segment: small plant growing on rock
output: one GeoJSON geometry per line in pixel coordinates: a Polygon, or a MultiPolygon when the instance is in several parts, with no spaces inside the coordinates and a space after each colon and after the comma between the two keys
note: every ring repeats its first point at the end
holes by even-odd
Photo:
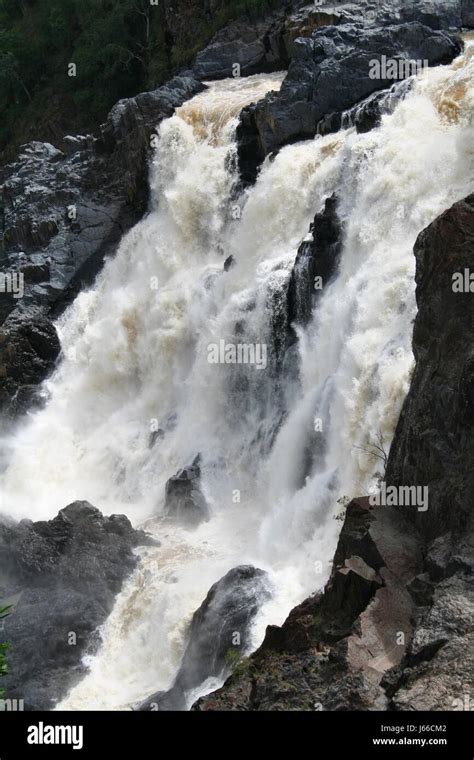
{"type": "MultiPolygon", "coordinates": [[[[8,665],[7,658],[6,654],[9,648],[9,643],[5,642],[0,644],[0,677],[7,675],[8,671],[8,665]]],[[[11,605],[4,606],[0,604],[0,621],[9,615],[11,610],[11,605]]],[[[3,699],[5,696],[5,690],[0,687],[0,699],[3,699]]]]}
{"type": "Polygon", "coordinates": [[[230,647],[227,651],[225,655],[225,659],[226,665],[229,669],[234,670],[240,662],[242,658],[241,653],[237,647],[230,647]]]}
{"type": "MultiPolygon", "coordinates": [[[[382,481],[385,477],[385,473],[387,468],[389,452],[386,450],[384,438],[380,432],[377,435],[376,443],[370,440],[368,446],[371,448],[366,448],[358,446],[353,447],[365,452],[370,456],[378,459],[383,462],[383,473],[381,476],[382,481]]],[[[376,476],[380,476],[379,472],[376,476]]]]}

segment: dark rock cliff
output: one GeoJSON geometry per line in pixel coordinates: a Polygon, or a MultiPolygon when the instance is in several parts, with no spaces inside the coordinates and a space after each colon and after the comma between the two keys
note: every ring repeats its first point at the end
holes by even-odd
{"type": "Polygon", "coordinates": [[[15,601],[13,610],[0,633],[0,641],[12,642],[8,655],[9,673],[3,680],[10,699],[23,699],[26,710],[49,710],[86,672],[81,660],[85,653],[92,653],[101,641],[98,635],[92,635],[110,614],[116,594],[120,591],[123,581],[139,561],[133,552],[134,547],[155,543],[146,533],[133,529],[125,515],[104,516],[87,502],[75,502],[59,512],[53,520],[34,522],[27,520],[15,523],[2,519],[0,523],[0,599],[15,601]]]}
{"type": "Polygon", "coordinates": [[[448,210],[420,234],[415,247],[418,314],[414,328],[413,345],[416,361],[410,392],[403,407],[390,454],[386,476],[387,482],[398,486],[406,483],[429,487],[429,509],[416,514],[417,527],[427,539],[444,534],[462,535],[471,521],[474,483],[474,349],[472,335],[474,320],[473,292],[453,292],[453,275],[465,272],[472,264],[474,252],[474,194],[448,210]]]}
{"type": "Polygon", "coordinates": [[[164,514],[167,519],[181,523],[190,527],[195,527],[202,522],[210,519],[210,511],[201,488],[201,473],[200,456],[197,455],[191,465],[180,470],[167,481],[165,489],[165,499],[164,514]]]}
{"type": "Polygon", "coordinates": [[[472,508],[474,432],[472,410],[472,331],[474,312],[472,293],[453,293],[452,275],[467,268],[474,252],[474,195],[447,210],[420,235],[416,244],[418,313],[413,338],[416,368],[391,449],[385,481],[391,485],[428,485],[429,503],[426,512],[413,507],[371,506],[368,499],[357,499],[348,506],[329,581],[322,593],[314,595],[293,610],[281,628],[269,627],[263,644],[255,654],[239,666],[221,689],[195,703],[194,710],[461,710],[474,689],[474,591],[472,579],[474,560],[473,512],[472,508]]]}

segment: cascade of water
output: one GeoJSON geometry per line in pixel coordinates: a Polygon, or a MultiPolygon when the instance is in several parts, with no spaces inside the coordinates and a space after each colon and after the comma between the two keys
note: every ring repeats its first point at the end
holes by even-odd
{"type": "Polygon", "coordinates": [[[472,46],[453,65],[423,72],[393,114],[384,116],[381,127],[363,136],[350,129],[284,148],[272,162],[266,161],[256,185],[237,199],[233,156],[235,117],[243,105],[278,87],[282,76],[268,75],[215,83],[162,124],[151,176],[153,203],[150,213],[123,240],[116,256],[107,263],[94,288],[81,294],[58,324],[63,350],[63,361],[45,386],[48,402],[3,443],[10,461],[0,483],[3,510],[19,517],[47,518],[74,499],[86,499],[105,512],[122,512],[157,535],[162,546],[144,549],[139,567],[126,584],[103,631],[103,647],[89,662],[90,672],[60,705],[66,709],[124,708],[160,688],[168,687],[180,661],[187,624],[212,583],[237,564],[250,563],[268,570],[276,593],[263,607],[255,627],[253,645],[257,645],[268,622],[281,623],[291,607],[326,581],[337,538],[339,499],[365,493],[380,468],[370,449],[380,439],[388,450],[412,369],[411,334],[415,314],[413,245],[419,232],[448,206],[469,192],[472,179],[472,46]],[[315,214],[335,191],[345,232],[339,273],[325,288],[309,326],[299,329],[299,380],[275,366],[272,355],[275,305],[282,303],[298,246],[315,214]],[[166,480],[201,454],[202,486],[213,517],[193,531],[160,520],[166,480]],[[268,347],[267,363],[212,363],[209,350],[222,344],[268,347]],[[223,264],[231,255],[234,265],[224,272],[223,264]]]}

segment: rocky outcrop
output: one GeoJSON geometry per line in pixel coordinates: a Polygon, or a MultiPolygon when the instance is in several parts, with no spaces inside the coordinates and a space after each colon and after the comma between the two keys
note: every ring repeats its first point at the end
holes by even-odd
{"type": "MultiPolygon", "coordinates": [[[[458,29],[463,26],[467,25],[465,16],[466,0],[429,0],[395,0],[391,2],[384,0],[376,10],[375,21],[390,23],[396,21],[405,22],[418,21],[434,29],[458,29]]],[[[367,5],[374,7],[373,1],[368,0],[367,5]]]]}
{"type": "Polygon", "coordinates": [[[165,499],[164,514],[167,519],[179,522],[189,527],[195,527],[203,521],[209,520],[210,516],[208,505],[202,492],[200,482],[201,478],[200,457],[199,454],[190,466],[184,468],[167,481],[165,489],[165,499]]]}
{"type": "Polygon", "coordinates": [[[150,139],[163,119],[171,116],[177,107],[205,88],[196,78],[177,76],[172,79],[164,86],[154,91],[141,93],[135,97],[119,101],[111,110],[106,122],[101,128],[101,136],[96,149],[110,157],[117,170],[122,169],[122,183],[125,179],[128,194],[132,197],[138,196],[141,201],[141,210],[146,207],[148,192],[148,182],[147,161],[150,151],[150,139]]]}
{"type": "Polygon", "coordinates": [[[342,237],[341,223],[337,214],[337,197],[326,198],[324,209],[321,213],[316,214],[307,239],[299,247],[289,282],[287,299],[288,323],[303,325],[308,323],[318,296],[336,273],[343,242],[342,237]]]}
{"type": "Polygon", "coordinates": [[[474,586],[472,578],[474,563],[473,499],[474,477],[474,411],[472,341],[474,302],[465,273],[470,271],[474,246],[474,194],[445,212],[420,235],[415,246],[418,314],[415,324],[413,342],[416,364],[410,390],[402,411],[389,457],[386,478],[389,485],[422,484],[428,488],[428,510],[412,512],[411,518],[425,541],[424,610],[417,621],[415,632],[402,668],[391,675],[386,687],[395,709],[449,709],[471,709],[474,692],[474,661],[471,655],[474,635],[474,586]],[[458,275],[462,275],[468,289],[460,292],[454,284],[458,275]]]}
{"type": "Polygon", "coordinates": [[[59,341],[55,328],[49,319],[38,311],[28,314],[14,313],[0,329],[0,408],[8,408],[12,416],[23,413],[37,402],[38,387],[44,378],[53,371],[60,349],[59,341]]]}
{"type": "Polygon", "coordinates": [[[284,8],[269,14],[256,22],[244,17],[220,30],[211,41],[196,57],[192,72],[199,79],[214,79],[286,69],[293,55],[294,43],[297,38],[310,36],[315,29],[342,22],[347,17],[345,9],[322,9],[317,6],[308,5],[292,13],[291,8],[302,3],[292,2],[281,3],[284,8]]]}
{"type": "MultiPolygon", "coordinates": [[[[378,27],[359,23],[344,24],[317,29],[310,38],[300,38],[295,41],[292,61],[280,91],[270,93],[258,103],[243,109],[237,131],[239,165],[243,183],[254,181],[260,164],[265,157],[285,145],[298,140],[312,138],[318,131],[318,125],[324,120],[325,131],[329,131],[327,120],[331,114],[334,122],[332,129],[338,129],[344,112],[373,93],[389,88],[394,84],[392,73],[380,69],[380,75],[374,77],[371,61],[381,60],[381,56],[399,61],[427,61],[430,66],[449,63],[462,49],[461,42],[453,36],[415,22],[378,27]]],[[[408,66],[397,69],[397,79],[403,80],[411,71],[408,66]]]]}
{"type": "Polygon", "coordinates": [[[434,584],[428,576],[416,581],[425,584],[425,607],[419,607],[414,633],[405,657],[399,666],[385,676],[383,685],[390,700],[389,705],[392,710],[412,711],[429,710],[472,710],[472,696],[474,692],[474,588],[471,563],[469,574],[459,573],[434,584]]]}
{"type": "Polygon", "coordinates": [[[252,24],[244,20],[236,21],[218,32],[208,46],[197,55],[192,71],[197,78],[204,79],[216,79],[239,75],[245,76],[264,71],[274,71],[285,66],[285,59],[286,51],[278,47],[270,37],[270,33],[275,17],[252,24]]]}
{"type": "Polygon", "coordinates": [[[357,133],[366,133],[379,126],[383,115],[392,113],[397,105],[413,87],[413,79],[407,79],[396,83],[389,88],[374,93],[344,112],[332,112],[326,115],[318,124],[317,131],[319,135],[325,135],[343,129],[354,127],[357,133]]]}
{"type": "Polygon", "coordinates": [[[309,598],[293,611],[281,628],[269,626],[261,648],[246,661],[241,663],[222,689],[198,701],[193,709],[202,710],[296,710],[385,709],[388,700],[380,683],[384,671],[401,660],[411,629],[411,615],[414,604],[405,587],[421,568],[420,548],[415,535],[408,536],[404,517],[391,508],[371,508],[366,498],[349,504],[336,552],[331,576],[324,592],[309,598]]]}
{"type": "Polygon", "coordinates": [[[87,502],[75,502],[59,512],[53,520],[37,522],[25,520],[15,524],[2,518],[0,525],[0,599],[6,600],[16,599],[13,611],[0,632],[0,640],[11,643],[8,653],[9,675],[1,680],[10,699],[23,699],[26,710],[49,710],[84,675],[85,667],[82,663],[83,654],[94,652],[100,642],[96,629],[107,617],[124,580],[137,563],[133,548],[154,542],[147,534],[133,529],[128,519],[122,515],[104,516],[87,502]]]}
{"type": "Polygon", "coordinates": [[[474,316],[473,292],[454,292],[453,276],[471,267],[474,247],[474,194],[444,213],[420,234],[415,247],[418,314],[414,327],[413,346],[416,364],[410,391],[403,407],[390,454],[386,476],[387,482],[397,486],[407,484],[428,486],[429,508],[424,512],[417,512],[414,518],[419,528],[429,541],[443,534],[464,535],[472,517],[472,494],[474,490],[474,364],[471,327],[474,316]]]}
{"type": "Polygon", "coordinates": [[[144,213],[148,203],[147,165],[151,136],[162,119],[171,115],[175,108],[204,88],[196,79],[176,77],[166,86],[118,103],[112,110],[98,138],[78,136],[65,138],[66,150],[61,152],[49,144],[34,142],[24,146],[17,160],[2,170],[0,176],[3,211],[1,269],[3,274],[22,274],[24,291],[21,298],[15,298],[10,294],[0,293],[0,318],[3,323],[0,335],[0,350],[6,355],[17,354],[13,370],[6,362],[6,372],[0,379],[0,409],[11,414],[22,410],[16,399],[29,395],[28,387],[43,380],[51,370],[59,351],[58,339],[51,337],[47,362],[41,350],[35,355],[37,340],[27,348],[17,342],[18,335],[54,334],[53,321],[84,285],[90,283],[102,265],[105,256],[113,253],[121,237],[144,213]]]}
{"type": "Polygon", "coordinates": [[[248,647],[251,625],[261,604],[271,596],[266,573],[251,566],[239,566],[231,570],[222,578],[212,586],[200,608],[194,613],[189,632],[189,640],[174,684],[168,692],[159,692],[140,705],[140,710],[182,710],[186,708],[186,695],[208,678],[216,678],[225,676],[246,651],[248,647]]]}
{"type": "Polygon", "coordinates": [[[268,367],[272,382],[270,394],[273,408],[281,410],[279,421],[270,434],[268,441],[271,445],[288,410],[288,387],[293,383],[298,388],[300,360],[297,343],[297,328],[305,326],[311,318],[313,310],[319,297],[336,273],[343,241],[343,228],[337,213],[338,198],[334,195],[325,199],[323,210],[315,215],[308,234],[299,247],[293,266],[289,275],[276,282],[269,288],[266,300],[269,318],[268,331],[269,360],[268,367]]]}
{"type": "Polygon", "coordinates": [[[324,27],[356,22],[380,26],[417,21],[434,30],[457,30],[464,26],[473,26],[472,9],[468,0],[393,0],[385,2],[381,0],[356,0],[352,2],[322,0],[318,3],[290,2],[271,3],[280,7],[262,18],[253,20],[245,15],[218,31],[209,44],[197,54],[192,72],[198,79],[215,79],[240,75],[247,76],[251,74],[287,68],[295,53],[295,42],[300,38],[311,37],[315,31],[324,27]]]}
{"type": "Polygon", "coordinates": [[[418,313],[413,338],[416,368],[391,449],[386,475],[387,484],[395,486],[428,485],[429,506],[426,511],[408,507],[371,506],[368,499],[356,500],[348,506],[336,552],[331,577],[323,592],[310,598],[293,610],[282,628],[269,627],[261,649],[240,665],[220,690],[196,702],[197,710],[471,710],[474,690],[474,661],[471,655],[474,632],[474,591],[472,577],[474,551],[472,496],[473,417],[470,413],[471,391],[471,338],[474,303],[471,292],[453,292],[453,275],[468,268],[474,242],[474,195],[445,212],[420,235],[416,244],[418,313]]]}

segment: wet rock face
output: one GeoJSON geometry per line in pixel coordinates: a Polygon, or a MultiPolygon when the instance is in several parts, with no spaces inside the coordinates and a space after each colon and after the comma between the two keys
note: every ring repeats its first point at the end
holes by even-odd
{"type": "Polygon", "coordinates": [[[371,61],[381,58],[382,54],[388,59],[411,61],[428,61],[429,65],[447,64],[461,52],[462,44],[453,36],[414,21],[409,23],[377,27],[354,23],[321,28],[315,31],[310,38],[300,38],[295,41],[292,60],[279,93],[268,93],[265,98],[243,110],[237,132],[239,165],[243,183],[254,181],[260,164],[266,156],[295,141],[315,137],[319,123],[326,118],[324,130],[339,129],[341,114],[377,91],[389,88],[394,82],[385,70],[376,79],[371,76],[371,61]],[[327,116],[333,114],[333,126],[328,125],[327,116]]]}
{"type": "Polygon", "coordinates": [[[270,351],[269,369],[273,380],[269,401],[273,406],[281,411],[280,421],[270,435],[269,444],[273,442],[281,421],[288,412],[288,402],[289,388],[298,386],[300,361],[297,346],[297,334],[295,328],[306,325],[310,320],[318,298],[336,273],[343,242],[343,229],[337,211],[338,198],[334,195],[325,200],[323,210],[315,215],[306,239],[300,244],[291,272],[279,281],[277,286],[268,294],[267,301],[270,318],[268,328],[270,351]]]}
{"type": "Polygon", "coordinates": [[[173,114],[176,108],[195,95],[205,89],[204,85],[191,76],[176,76],[165,85],[154,91],[141,93],[135,97],[119,101],[111,110],[106,122],[101,129],[101,139],[98,145],[98,150],[103,149],[116,165],[116,169],[125,169],[129,192],[148,195],[148,175],[146,169],[146,161],[150,151],[150,138],[155,133],[160,122],[173,114]]]}
{"type": "Polygon", "coordinates": [[[358,133],[366,133],[379,126],[383,115],[392,113],[398,102],[403,99],[413,86],[413,79],[408,79],[396,83],[389,88],[372,94],[356,105],[342,113],[333,112],[326,115],[318,124],[318,134],[323,135],[329,134],[339,130],[354,127],[358,133]]]}
{"type": "Polygon", "coordinates": [[[21,410],[16,401],[17,395],[24,396],[29,392],[24,387],[41,382],[49,373],[58,353],[57,338],[53,337],[53,321],[84,285],[90,283],[101,267],[105,256],[114,252],[122,236],[145,212],[148,199],[147,162],[151,147],[150,138],[162,119],[171,115],[174,109],[203,88],[201,83],[192,78],[176,77],[163,87],[120,102],[113,108],[98,138],[79,136],[66,138],[64,153],[50,144],[34,142],[23,146],[17,160],[0,171],[3,249],[0,258],[0,271],[4,274],[21,274],[23,281],[22,298],[15,298],[9,293],[0,292],[0,324],[4,323],[3,345],[7,343],[11,352],[17,351],[15,373],[8,370],[0,380],[0,409],[13,415],[21,410]],[[46,362],[41,351],[35,356],[21,344],[16,345],[16,336],[20,334],[15,327],[20,321],[33,334],[48,331],[51,335],[51,361],[46,362]],[[25,356],[24,376],[22,370],[22,356],[25,356]]]}
{"type": "Polygon", "coordinates": [[[416,368],[390,452],[386,480],[389,485],[429,485],[429,506],[426,513],[413,509],[369,505],[367,498],[349,504],[335,555],[332,573],[324,592],[310,598],[293,610],[281,628],[269,627],[262,647],[216,692],[196,702],[195,710],[279,710],[283,709],[366,710],[471,710],[474,687],[474,662],[472,654],[474,623],[474,515],[472,510],[474,430],[470,413],[472,368],[471,353],[473,314],[472,292],[453,292],[453,274],[468,269],[474,247],[474,195],[451,207],[420,234],[415,247],[418,311],[413,338],[416,368]]]}
{"type": "Polygon", "coordinates": [[[10,699],[24,699],[27,710],[49,710],[85,673],[81,660],[86,651],[93,652],[100,642],[94,632],[111,611],[116,594],[120,591],[123,581],[138,563],[133,548],[154,542],[147,534],[133,529],[128,519],[122,515],[104,516],[87,502],[75,502],[59,512],[53,520],[37,522],[25,520],[18,523],[8,522],[4,517],[0,523],[0,599],[16,599],[14,610],[6,620],[4,630],[0,632],[0,640],[10,642],[11,646],[8,655],[10,673],[3,681],[10,699]]]}
{"type": "Polygon", "coordinates": [[[13,313],[0,328],[0,405],[13,416],[23,413],[38,402],[38,387],[42,380],[53,371],[60,350],[60,346],[56,331],[51,321],[41,314],[26,315],[13,313]]]}
{"type": "Polygon", "coordinates": [[[239,566],[231,570],[222,578],[212,586],[203,603],[193,616],[189,633],[189,640],[174,684],[168,692],[160,692],[147,699],[138,709],[143,710],[183,710],[186,706],[186,694],[199,686],[206,679],[212,677],[216,678],[228,672],[248,647],[251,625],[261,604],[270,598],[270,590],[266,573],[251,566],[239,566]]]}
{"type": "Polygon", "coordinates": [[[326,198],[324,209],[321,213],[316,214],[310,229],[309,240],[304,241],[299,247],[290,279],[288,290],[288,320],[289,324],[297,323],[303,325],[309,322],[318,295],[336,273],[342,246],[342,230],[337,211],[337,197],[326,198]]]}
{"type": "Polygon", "coordinates": [[[417,21],[435,30],[448,29],[456,30],[463,26],[473,25],[472,12],[468,7],[470,0],[394,0],[384,2],[380,0],[356,0],[352,2],[323,0],[317,4],[298,2],[288,2],[273,3],[277,8],[260,20],[252,20],[245,16],[221,29],[204,49],[197,54],[192,73],[199,79],[216,79],[238,75],[235,66],[239,66],[240,75],[247,76],[254,73],[287,68],[295,53],[295,42],[300,38],[309,38],[317,29],[353,22],[377,26],[417,21]]]}
{"type": "Polygon", "coordinates": [[[464,0],[422,0],[395,0],[395,2],[382,2],[379,12],[378,18],[382,20],[389,20],[396,17],[403,21],[409,22],[416,20],[434,29],[458,29],[463,25],[463,10],[464,0]]]}
{"type": "Polygon", "coordinates": [[[201,472],[199,454],[190,466],[183,469],[167,481],[165,491],[165,506],[164,511],[165,517],[181,523],[189,527],[195,527],[202,522],[210,519],[210,512],[200,486],[201,472]]]}

